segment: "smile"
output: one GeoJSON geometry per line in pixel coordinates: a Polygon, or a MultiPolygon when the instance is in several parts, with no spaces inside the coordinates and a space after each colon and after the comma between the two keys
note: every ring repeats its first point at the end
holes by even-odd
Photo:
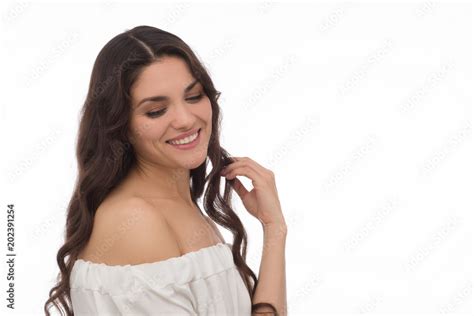
{"type": "Polygon", "coordinates": [[[181,149],[189,149],[193,148],[199,143],[200,137],[200,133],[201,129],[200,128],[197,132],[184,138],[178,140],[168,141],[166,142],[176,148],[181,149]]]}

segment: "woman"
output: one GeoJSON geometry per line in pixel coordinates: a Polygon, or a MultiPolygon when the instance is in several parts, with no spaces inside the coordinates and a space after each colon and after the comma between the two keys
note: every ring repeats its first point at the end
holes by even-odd
{"type": "Polygon", "coordinates": [[[79,173],[74,193],[68,206],[65,242],[58,252],[57,259],[60,270],[56,286],[52,288],[44,308],[47,315],[51,304],[67,315],[117,314],[149,315],[168,314],[185,315],[192,314],[245,315],[261,313],[286,314],[285,247],[287,228],[279,201],[273,173],[248,157],[231,157],[219,144],[220,109],[217,102],[219,94],[205,69],[188,45],[175,35],[153,27],[139,26],[116,36],[103,47],[94,64],[87,98],[82,111],[77,148],[79,173]],[[238,193],[247,211],[261,222],[264,234],[264,244],[258,280],[246,263],[247,235],[242,223],[231,207],[231,188],[238,193]],[[231,231],[234,237],[233,244],[225,243],[215,223],[231,231]],[[255,188],[248,193],[236,175],[250,177],[255,188]],[[200,210],[197,201],[204,194],[203,204],[208,217],[200,210]],[[223,197],[219,191],[221,176],[226,178],[223,197]],[[213,166],[207,174],[208,157],[213,166]]]}

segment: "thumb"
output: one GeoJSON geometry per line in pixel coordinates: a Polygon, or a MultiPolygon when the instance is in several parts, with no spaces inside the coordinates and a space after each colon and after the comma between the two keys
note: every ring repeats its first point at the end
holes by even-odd
{"type": "Polygon", "coordinates": [[[230,180],[231,185],[240,197],[242,200],[245,196],[245,195],[249,193],[248,191],[243,185],[240,180],[236,177],[233,178],[235,179],[230,180]]]}

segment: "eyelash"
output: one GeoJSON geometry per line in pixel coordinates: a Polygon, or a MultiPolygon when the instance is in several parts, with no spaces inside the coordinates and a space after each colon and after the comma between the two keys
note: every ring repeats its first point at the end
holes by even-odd
{"type": "MultiPolygon", "coordinates": [[[[159,116],[163,115],[166,111],[166,109],[162,109],[162,110],[151,112],[146,113],[147,116],[151,118],[159,117],[159,116]]],[[[188,98],[187,100],[192,100],[197,102],[198,101],[203,98],[203,94],[202,93],[198,95],[193,97],[188,98]]]]}

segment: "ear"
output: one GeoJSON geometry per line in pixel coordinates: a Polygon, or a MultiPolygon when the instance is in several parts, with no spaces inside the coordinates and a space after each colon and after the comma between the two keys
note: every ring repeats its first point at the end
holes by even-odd
{"type": "Polygon", "coordinates": [[[129,134],[127,138],[127,142],[128,144],[133,145],[135,143],[136,139],[135,137],[129,134]]]}
{"type": "Polygon", "coordinates": [[[128,146],[132,146],[135,143],[136,139],[130,131],[128,131],[127,135],[127,139],[125,144],[128,146]]]}
{"type": "Polygon", "coordinates": [[[130,124],[128,124],[127,131],[127,142],[130,144],[134,144],[136,140],[135,132],[134,134],[133,132],[130,128],[130,124]]]}

